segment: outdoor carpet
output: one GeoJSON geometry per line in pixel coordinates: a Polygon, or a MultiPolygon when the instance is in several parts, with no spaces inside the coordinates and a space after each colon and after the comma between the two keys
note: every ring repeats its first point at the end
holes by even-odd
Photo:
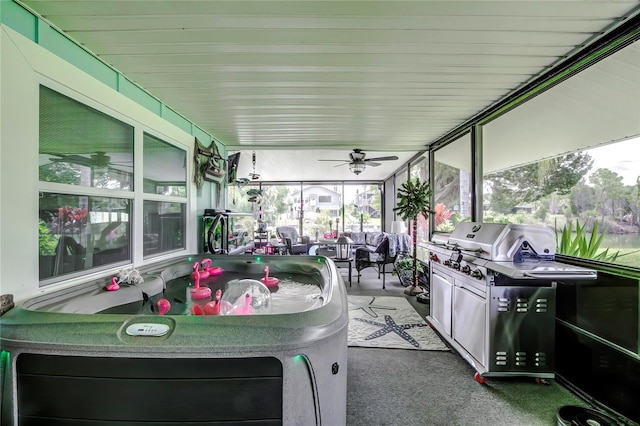
{"type": "Polygon", "coordinates": [[[388,348],[445,351],[450,350],[404,297],[372,296],[357,296],[349,295],[349,320],[348,345],[356,347],[388,348]]]}

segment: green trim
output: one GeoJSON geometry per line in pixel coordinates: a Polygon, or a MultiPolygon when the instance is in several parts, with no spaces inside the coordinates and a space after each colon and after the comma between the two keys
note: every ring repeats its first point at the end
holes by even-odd
{"type": "Polygon", "coordinates": [[[118,88],[118,73],[114,70],[108,67],[94,56],[85,50],[80,48],[71,40],[55,29],[49,26],[45,21],[38,20],[38,32],[39,44],[51,52],[115,90],[118,88]]]}
{"type": "Polygon", "coordinates": [[[180,128],[185,131],[191,134],[192,126],[191,122],[186,119],[165,104],[162,104],[160,116],[169,122],[180,128]]]}
{"type": "MultiPolygon", "coordinates": [[[[190,134],[197,137],[205,145],[215,142],[219,147],[223,145],[191,121],[174,110],[145,90],[131,81],[118,71],[100,60],[92,53],[85,49],[72,39],[54,28],[45,20],[36,15],[13,0],[0,0],[0,23],[6,25],[42,47],[118,92],[177,127],[190,134]]],[[[226,146],[223,152],[226,156],[226,146]]]]}
{"type": "Polygon", "coordinates": [[[0,22],[9,26],[13,29],[27,38],[37,43],[37,22],[38,18],[22,7],[11,0],[0,0],[0,22]]]}
{"type": "Polygon", "coordinates": [[[150,95],[150,94],[131,82],[120,74],[118,76],[118,91],[157,115],[161,115],[162,103],[157,99],[150,95]]]}

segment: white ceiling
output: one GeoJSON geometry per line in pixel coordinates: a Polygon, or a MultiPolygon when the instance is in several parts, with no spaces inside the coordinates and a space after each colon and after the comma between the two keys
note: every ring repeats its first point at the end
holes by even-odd
{"type": "Polygon", "coordinates": [[[377,180],[386,178],[416,153],[426,149],[427,145],[542,73],[638,8],[638,1],[292,1],[134,1],[44,0],[22,2],[110,65],[225,144],[230,152],[242,151],[239,177],[251,172],[251,152],[257,152],[256,170],[263,180],[377,180]],[[346,159],[353,148],[364,148],[369,158],[396,154],[400,160],[381,163],[380,167],[370,167],[356,178],[347,168],[316,159],[346,159]]]}

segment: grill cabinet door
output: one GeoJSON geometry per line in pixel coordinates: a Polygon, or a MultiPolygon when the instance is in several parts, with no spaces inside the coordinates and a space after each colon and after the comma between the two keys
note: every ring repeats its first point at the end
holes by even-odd
{"type": "Polygon", "coordinates": [[[452,317],[451,313],[453,284],[453,279],[447,275],[442,274],[438,271],[434,271],[432,267],[431,290],[430,314],[434,321],[436,321],[447,335],[451,337],[451,331],[452,317]]]}
{"type": "Polygon", "coordinates": [[[486,334],[486,299],[467,288],[455,285],[454,290],[454,303],[453,338],[472,356],[482,365],[486,366],[485,346],[486,334]]]}

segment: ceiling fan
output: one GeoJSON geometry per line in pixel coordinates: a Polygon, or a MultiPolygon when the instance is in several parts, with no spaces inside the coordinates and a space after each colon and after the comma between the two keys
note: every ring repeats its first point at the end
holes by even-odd
{"type": "Polygon", "coordinates": [[[358,175],[365,170],[367,165],[375,167],[382,165],[377,161],[383,161],[398,160],[398,156],[392,156],[378,157],[367,159],[366,154],[363,150],[359,149],[355,149],[349,154],[350,160],[329,160],[321,159],[317,161],[338,161],[344,163],[334,166],[336,167],[348,164],[350,171],[358,175]]]}

